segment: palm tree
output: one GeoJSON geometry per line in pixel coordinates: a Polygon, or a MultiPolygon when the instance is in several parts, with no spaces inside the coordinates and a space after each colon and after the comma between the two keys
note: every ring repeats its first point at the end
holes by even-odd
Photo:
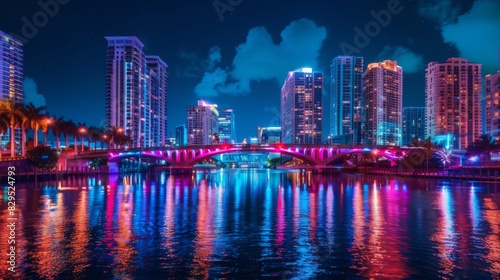
{"type": "Polygon", "coordinates": [[[44,135],[44,145],[48,146],[48,135],[49,129],[53,124],[54,120],[52,118],[49,114],[46,114],[42,122],[41,128],[42,132],[44,135]]]}
{"type": "Polygon", "coordinates": [[[107,149],[110,149],[111,148],[111,144],[110,139],[107,133],[107,131],[105,131],[102,137],[101,142],[101,150],[103,150],[104,143],[106,143],[107,147],[107,149]]]}
{"type": "Polygon", "coordinates": [[[30,121],[27,112],[26,107],[21,103],[17,103],[18,107],[20,120],[20,124],[22,133],[21,146],[21,154],[22,156],[26,156],[26,135],[28,130],[30,126],[30,121]]]}
{"type": "Polygon", "coordinates": [[[51,125],[53,134],[55,136],[56,140],[56,150],[59,151],[61,150],[60,143],[60,137],[61,133],[63,133],[64,126],[64,122],[63,117],[61,117],[57,118],[56,116],[52,116],[52,120],[53,120],[51,125]]]}
{"type": "Polygon", "coordinates": [[[42,113],[47,108],[44,106],[36,107],[33,103],[29,103],[26,107],[26,114],[29,120],[30,126],[32,130],[33,128],[34,134],[34,146],[35,148],[38,144],[38,131],[41,127],[43,129],[46,124],[46,115],[42,113]]]}
{"type": "Polygon", "coordinates": [[[119,144],[119,146],[123,145],[125,138],[124,140],[124,136],[123,129],[118,127],[112,126],[110,126],[106,132],[107,133],[105,133],[108,138],[108,139],[114,150],[119,144]]]}
{"type": "Polygon", "coordinates": [[[500,148],[500,145],[491,135],[483,134],[475,141],[468,147],[467,152],[468,155],[479,155],[477,156],[484,155],[486,158],[487,162],[491,161],[491,152],[495,150],[500,148]]]}
{"type": "Polygon", "coordinates": [[[76,150],[77,144],[77,138],[79,134],[81,137],[81,150],[83,153],[84,149],[84,138],[88,131],[85,123],[81,123],[79,122],[74,128],[73,132],[75,144],[75,152],[77,149],[76,150]]]}
{"type": "MultiPolygon", "coordinates": [[[[89,140],[89,148],[90,146],[90,142],[94,142],[95,143],[94,148],[94,150],[97,150],[97,145],[98,141],[102,140],[102,137],[104,133],[104,129],[100,127],[90,126],[88,130],[89,140]]],[[[102,144],[101,147],[102,149],[102,144]]]]}
{"type": "Polygon", "coordinates": [[[18,106],[13,98],[0,100],[0,110],[5,114],[5,118],[3,120],[10,130],[11,157],[15,157],[16,153],[15,130],[17,128],[20,126],[20,115],[19,104],[18,106]]]}
{"type": "Polygon", "coordinates": [[[76,124],[71,120],[67,120],[69,121],[62,121],[60,125],[62,133],[64,134],[65,138],[65,143],[66,151],[69,147],[69,136],[74,135],[74,132],[76,128],[76,124]]]}

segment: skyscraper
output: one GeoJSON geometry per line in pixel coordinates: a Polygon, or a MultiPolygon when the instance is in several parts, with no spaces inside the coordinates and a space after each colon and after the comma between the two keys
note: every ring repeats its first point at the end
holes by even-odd
{"type": "MultiPolygon", "coordinates": [[[[24,77],[23,72],[23,54],[22,43],[4,32],[0,31],[0,99],[7,99],[14,98],[15,102],[22,103],[24,95],[23,90],[23,81],[24,77]]],[[[3,144],[10,141],[10,131],[5,134],[1,140],[3,144]]],[[[21,133],[18,129],[15,134],[16,142],[21,142],[21,133]]]]}
{"type": "Polygon", "coordinates": [[[466,59],[460,58],[451,58],[443,63],[433,62],[429,63],[426,72],[426,119],[427,131],[426,135],[433,141],[455,149],[465,149],[480,136],[482,128],[481,101],[481,64],[469,63],[466,59]]]}
{"type": "Polygon", "coordinates": [[[369,145],[401,145],[402,139],[402,99],[403,77],[403,69],[397,65],[397,61],[384,60],[386,61],[369,64],[363,76],[365,116],[365,143],[369,145]]]}
{"type": "Polygon", "coordinates": [[[218,131],[220,141],[222,142],[233,143],[237,142],[236,136],[235,123],[235,118],[233,109],[220,109],[219,112],[218,124],[219,132],[218,131]]]}
{"type": "Polygon", "coordinates": [[[500,71],[498,73],[487,75],[485,79],[486,93],[485,91],[486,103],[486,112],[485,133],[488,134],[497,139],[500,139],[500,71]]]}
{"type": "Polygon", "coordinates": [[[209,104],[203,100],[199,100],[197,106],[188,106],[187,111],[187,123],[188,145],[209,145],[213,143],[213,135],[218,132],[218,123],[219,113],[217,109],[217,105],[213,104],[209,104]]]}
{"type": "Polygon", "coordinates": [[[281,116],[282,140],[286,143],[313,144],[320,144],[322,140],[322,102],[323,76],[321,72],[315,72],[310,68],[300,68],[296,70],[289,72],[281,89],[281,116]]]}
{"type": "Polygon", "coordinates": [[[106,117],[108,126],[122,127],[124,131],[131,139],[131,146],[138,147],[163,146],[167,137],[166,100],[167,65],[158,56],[146,56],[143,51],[144,44],[135,36],[128,37],[106,37],[108,43],[107,52],[106,101],[106,117]]]}
{"type": "Polygon", "coordinates": [[[425,107],[404,107],[403,110],[402,123],[403,121],[402,136],[402,145],[407,145],[412,142],[413,137],[417,137],[422,142],[425,138],[425,107]]]}
{"type": "MultiPolygon", "coordinates": [[[[148,75],[148,87],[149,93],[146,97],[150,105],[150,113],[144,112],[145,119],[150,118],[150,136],[151,146],[157,147],[165,145],[168,137],[167,133],[167,71],[168,65],[159,57],[146,55],[146,60],[148,75]]],[[[144,126],[143,131],[147,131],[146,121],[142,121],[144,126]]]]}
{"type": "Polygon", "coordinates": [[[338,56],[333,59],[331,66],[331,78],[330,111],[330,136],[339,141],[333,141],[343,144],[361,144],[362,96],[363,87],[362,82],[364,62],[362,57],[346,56],[338,56]]]}

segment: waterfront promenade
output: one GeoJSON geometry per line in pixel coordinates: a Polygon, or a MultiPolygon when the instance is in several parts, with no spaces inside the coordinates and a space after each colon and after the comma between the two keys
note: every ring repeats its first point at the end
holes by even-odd
{"type": "MultiPolygon", "coordinates": [[[[391,176],[395,177],[416,178],[443,179],[494,182],[500,182],[500,167],[475,166],[473,167],[458,167],[442,169],[414,169],[412,170],[398,167],[386,168],[367,167],[353,168],[331,167],[327,169],[322,169],[322,173],[334,173],[341,174],[345,173],[365,175],[391,176]]],[[[31,166],[23,166],[16,163],[16,175],[24,181],[36,180],[46,180],[63,179],[75,176],[85,176],[101,174],[134,173],[144,171],[137,168],[130,168],[122,169],[118,172],[110,172],[109,167],[105,165],[97,167],[83,166],[70,166],[63,170],[59,170],[43,171],[31,166]]],[[[157,166],[151,170],[154,172],[159,172],[166,171],[170,173],[189,173],[193,170],[198,170],[202,169],[208,172],[215,168],[207,168],[202,166],[186,169],[171,168],[166,166],[157,166]]],[[[278,167],[278,169],[291,172],[318,173],[313,167],[305,166],[301,167],[297,166],[292,168],[282,167],[278,167]]],[[[2,180],[7,177],[6,167],[2,166],[2,171],[0,175],[2,180]]]]}

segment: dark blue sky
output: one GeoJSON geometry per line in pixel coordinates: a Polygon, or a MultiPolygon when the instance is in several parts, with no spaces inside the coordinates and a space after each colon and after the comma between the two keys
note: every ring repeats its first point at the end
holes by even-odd
{"type": "MultiPolygon", "coordinates": [[[[404,106],[424,106],[425,66],[429,61],[443,61],[452,56],[461,56],[483,64],[483,74],[495,72],[498,68],[497,55],[500,44],[500,2],[496,0],[468,0],[464,1],[434,0],[342,1],[270,1],[244,0],[162,1],[114,0],[108,1],[84,0],[3,0],[0,11],[0,30],[23,36],[24,16],[29,22],[44,9],[38,4],[59,1],[59,10],[44,23],[43,15],[36,19],[42,24],[25,45],[26,98],[40,105],[45,103],[50,113],[87,124],[104,125],[105,61],[106,36],[133,35],[142,40],[147,54],[158,55],[169,64],[168,99],[169,132],[174,132],[175,126],[186,123],[186,106],[194,104],[201,97],[222,107],[234,108],[237,121],[237,133],[239,139],[256,135],[257,126],[279,125],[280,88],[288,71],[303,66],[311,66],[329,76],[329,65],[334,56],[343,54],[342,46],[356,46],[357,55],[365,57],[365,64],[386,59],[397,59],[404,69],[404,106]],[[385,27],[371,29],[372,35],[363,44],[355,43],[356,27],[362,30],[374,20],[373,14],[388,9],[388,5],[399,12],[392,14],[385,27]],[[217,12],[213,3],[232,4],[231,11],[217,12]]],[[[328,78],[325,82],[325,98],[330,90],[328,78]]],[[[329,112],[325,103],[325,128],[327,124],[329,112]]]]}

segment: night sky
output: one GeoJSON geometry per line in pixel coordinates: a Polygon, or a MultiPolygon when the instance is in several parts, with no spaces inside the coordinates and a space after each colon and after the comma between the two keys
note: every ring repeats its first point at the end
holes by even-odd
{"type": "MultiPolygon", "coordinates": [[[[500,0],[455,1],[443,0],[335,1],[314,1],[200,0],[190,1],[114,0],[108,1],[84,0],[58,0],[61,4],[58,11],[28,39],[24,49],[25,91],[26,101],[46,106],[51,114],[87,124],[104,126],[106,36],[137,36],[145,45],[145,54],[158,55],[169,65],[168,96],[168,132],[174,132],[177,125],[186,123],[186,106],[195,104],[200,97],[221,107],[235,109],[238,140],[256,135],[257,126],[279,126],[280,90],[287,72],[305,65],[325,73],[324,103],[324,128],[328,127],[329,112],[328,105],[330,63],[335,56],[349,53],[340,46],[353,46],[353,54],[365,57],[365,64],[386,59],[397,59],[404,72],[404,106],[424,106],[425,68],[429,61],[443,61],[453,56],[460,56],[483,65],[483,75],[497,71],[500,40],[500,0]],[[355,43],[356,27],[362,30],[374,19],[373,14],[388,9],[388,5],[399,12],[391,15],[385,27],[370,30],[372,35],[363,44],[355,43]],[[215,2],[219,8],[219,13],[214,6],[215,2]]],[[[2,0],[0,12],[0,30],[23,36],[23,17],[33,23],[33,16],[43,10],[36,0],[2,0]]],[[[44,3],[57,0],[40,0],[44,3]]]]}

